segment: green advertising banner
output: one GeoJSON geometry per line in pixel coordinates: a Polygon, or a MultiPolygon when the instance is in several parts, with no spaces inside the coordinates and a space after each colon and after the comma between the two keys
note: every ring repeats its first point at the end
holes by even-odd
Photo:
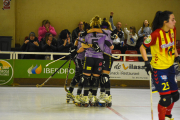
{"type": "MultiPolygon", "coordinates": [[[[14,65],[14,78],[47,78],[53,74],[66,60],[61,60],[51,64],[47,67],[45,66],[50,62],[52,62],[52,60],[31,60],[17,59],[19,60],[15,60],[14,65]]],[[[52,77],[55,78],[59,78],[61,79],[66,78],[66,74],[67,76],[69,62],[68,62],[52,77]]],[[[75,71],[75,65],[73,61],[71,61],[70,73],[69,74],[68,78],[71,79],[74,77],[75,71]]]]}
{"type": "Polygon", "coordinates": [[[0,85],[11,85],[13,82],[13,60],[4,60],[0,59],[0,85]]]}

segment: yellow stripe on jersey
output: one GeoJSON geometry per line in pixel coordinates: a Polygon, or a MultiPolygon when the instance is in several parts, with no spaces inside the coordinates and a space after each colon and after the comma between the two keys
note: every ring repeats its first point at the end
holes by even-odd
{"type": "Polygon", "coordinates": [[[156,39],[156,43],[154,45],[150,46],[152,57],[151,64],[153,68],[158,69],[166,69],[173,65],[175,56],[175,44],[174,37],[173,35],[175,34],[173,29],[172,29],[167,33],[166,33],[161,29],[159,29],[155,31],[151,34],[152,38],[155,38],[156,39]]]}

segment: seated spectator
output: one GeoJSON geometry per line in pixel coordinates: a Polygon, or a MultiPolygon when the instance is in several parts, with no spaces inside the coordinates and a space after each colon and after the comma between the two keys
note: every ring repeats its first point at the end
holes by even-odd
{"type": "Polygon", "coordinates": [[[126,49],[127,51],[127,47],[124,43],[124,33],[121,28],[122,26],[121,22],[117,22],[116,27],[114,26],[113,21],[113,14],[115,13],[111,12],[110,13],[110,19],[109,20],[111,24],[111,26],[113,30],[112,34],[117,34],[118,38],[113,40],[114,50],[121,50],[121,53],[124,54],[125,54],[126,49]]]}
{"type": "MultiPolygon", "coordinates": [[[[39,44],[38,38],[36,37],[34,32],[31,32],[29,35],[29,36],[25,41],[22,46],[21,49],[26,52],[39,52],[40,49],[39,44]]],[[[30,54],[24,54],[26,55],[22,55],[22,59],[37,59],[38,57],[38,55],[30,54]]]]}
{"type": "Polygon", "coordinates": [[[128,50],[136,50],[135,46],[136,44],[136,42],[138,38],[138,36],[137,36],[135,27],[133,26],[130,27],[130,30],[127,29],[127,25],[126,23],[124,30],[124,31],[127,35],[127,44],[128,50]]]}
{"type": "MultiPolygon", "coordinates": [[[[46,33],[45,37],[42,39],[40,43],[41,49],[43,52],[56,52],[57,50],[57,41],[53,36],[51,33],[46,33]]],[[[48,59],[49,57],[50,56],[45,56],[45,59],[48,59]]]]}
{"type": "MultiPolygon", "coordinates": [[[[71,36],[70,38],[71,35],[69,31],[70,30],[64,29],[66,30],[62,30],[57,41],[57,50],[58,52],[69,53],[71,48],[73,47],[73,43],[71,41],[71,36]]],[[[59,56],[57,57],[61,57],[63,56],[59,56]]]]}
{"type": "Polygon", "coordinates": [[[77,28],[73,30],[72,35],[72,42],[74,45],[75,40],[79,37],[82,32],[86,32],[84,30],[84,25],[82,21],[80,22],[79,23],[77,28]]]}
{"type": "Polygon", "coordinates": [[[38,39],[40,42],[41,40],[41,39],[45,37],[46,33],[50,33],[54,36],[58,35],[57,34],[54,28],[54,27],[51,26],[49,21],[47,20],[43,20],[42,25],[42,27],[39,27],[38,34],[39,34],[38,39]]]}

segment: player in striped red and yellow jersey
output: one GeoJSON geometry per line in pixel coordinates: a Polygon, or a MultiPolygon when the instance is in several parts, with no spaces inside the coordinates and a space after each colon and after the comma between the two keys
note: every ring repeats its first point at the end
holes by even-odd
{"type": "Polygon", "coordinates": [[[176,41],[176,37],[175,39],[176,33],[176,28],[172,29],[171,29],[167,32],[160,28],[161,29],[157,29],[144,41],[143,46],[146,48],[150,47],[152,56],[151,64],[153,68],[158,69],[166,69],[173,65],[174,62],[176,45],[175,46],[176,41]]]}
{"type": "Polygon", "coordinates": [[[179,100],[179,95],[176,77],[175,76],[175,71],[173,63],[174,63],[174,59],[180,58],[178,56],[178,54],[176,48],[176,33],[175,22],[176,24],[175,18],[173,13],[169,11],[163,11],[165,12],[158,11],[156,14],[154,19],[152,25],[153,32],[151,34],[143,43],[140,48],[140,51],[145,62],[145,69],[147,73],[151,72],[152,76],[153,82],[156,88],[160,95],[160,100],[158,105],[159,119],[160,120],[174,120],[172,117],[171,111],[173,107],[175,102],[179,100]],[[151,63],[150,61],[149,63],[146,52],[146,48],[149,48],[150,46],[152,57],[151,63]],[[152,65],[153,69],[151,67],[152,65]]]}

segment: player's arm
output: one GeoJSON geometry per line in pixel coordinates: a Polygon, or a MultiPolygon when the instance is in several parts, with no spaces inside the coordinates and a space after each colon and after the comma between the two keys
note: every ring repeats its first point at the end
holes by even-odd
{"type": "Polygon", "coordinates": [[[140,51],[144,61],[148,61],[146,50],[143,44],[140,46],[140,51]]]}
{"type": "Polygon", "coordinates": [[[175,50],[175,57],[178,57],[178,53],[176,47],[175,50]]]}
{"type": "Polygon", "coordinates": [[[77,52],[78,53],[80,53],[84,51],[85,50],[82,46],[77,52]]]}
{"type": "Polygon", "coordinates": [[[105,40],[105,43],[110,49],[114,49],[114,46],[107,40],[105,40]]]}

